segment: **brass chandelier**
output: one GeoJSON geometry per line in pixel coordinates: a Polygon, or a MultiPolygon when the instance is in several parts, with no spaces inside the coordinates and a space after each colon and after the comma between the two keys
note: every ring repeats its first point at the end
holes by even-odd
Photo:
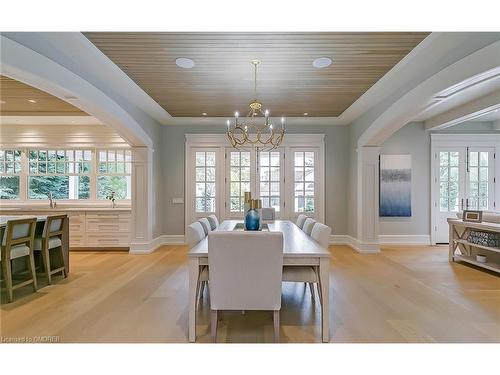
{"type": "Polygon", "coordinates": [[[257,100],[257,67],[260,63],[259,59],[250,61],[254,66],[254,100],[249,104],[250,110],[245,118],[240,120],[238,111],[234,114],[234,125],[227,119],[227,136],[232,147],[240,150],[255,149],[258,151],[268,151],[277,148],[282,142],[285,132],[285,118],[281,117],[281,126],[277,127],[269,119],[270,114],[268,110],[262,111],[262,103],[257,100]],[[260,116],[264,116],[265,120],[264,124],[258,124],[262,121],[260,116]]]}

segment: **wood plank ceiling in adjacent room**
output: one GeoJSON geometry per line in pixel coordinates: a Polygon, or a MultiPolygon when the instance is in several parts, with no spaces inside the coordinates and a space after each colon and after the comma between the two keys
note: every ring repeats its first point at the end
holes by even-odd
{"type": "Polygon", "coordinates": [[[45,92],[5,76],[0,76],[0,116],[88,116],[86,113],[69,103],[45,92]]]}
{"type": "Polygon", "coordinates": [[[253,68],[250,62],[253,58],[261,60],[258,72],[258,98],[274,115],[301,116],[306,112],[311,116],[338,116],[344,111],[429,34],[421,32],[405,33],[145,33],[93,32],[84,34],[93,43],[159,104],[174,117],[197,117],[205,113],[209,116],[229,116],[237,109],[243,114],[247,112],[248,104],[253,98],[253,68]],[[319,57],[330,57],[334,62],[329,66],[321,69],[313,68],[312,61],[319,57]],[[195,66],[190,69],[184,69],[177,66],[175,60],[180,57],[185,57],[194,60],[195,66]]]}

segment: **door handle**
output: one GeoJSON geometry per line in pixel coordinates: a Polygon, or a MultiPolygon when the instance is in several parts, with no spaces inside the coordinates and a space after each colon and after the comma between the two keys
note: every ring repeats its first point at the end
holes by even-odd
{"type": "Polygon", "coordinates": [[[469,200],[467,197],[466,202],[466,209],[470,208],[469,207],[469,200]]]}
{"type": "Polygon", "coordinates": [[[461,202],[461,209],[463,212],[464,208],[464,200],[462,197],[461,202]]]}

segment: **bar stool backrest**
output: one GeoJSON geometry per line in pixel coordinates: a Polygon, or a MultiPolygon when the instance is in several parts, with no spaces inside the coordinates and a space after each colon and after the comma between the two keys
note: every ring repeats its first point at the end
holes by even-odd
{"type": "Polygon", "coordinates": [[[24,219],[16,219],[7,221],[6,229],[2,241],[2,247],[6,247],[6,259],[10,259],[10,247],[20,244],[26,244],[32,251],[35,233],[35,229],[37,220],[36,218],[26,218],[24,219]]]}
{"type": "Polygon", "coordinates": [[[45,223],[42,238],[48,239],[54,237],[61,237],[63,233],[65,221],[69,219],[67,215],[52,215],[47,217],[47,219],[45,223]]]}

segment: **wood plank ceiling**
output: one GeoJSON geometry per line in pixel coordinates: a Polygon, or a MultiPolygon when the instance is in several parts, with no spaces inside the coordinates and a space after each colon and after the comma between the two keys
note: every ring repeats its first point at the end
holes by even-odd
{"type": "Polygon", "coordinates": [[[43,91],[5,76],[0,76],[0,115],[5,116],[88,116],[87,114],[76,107],[58,98],[43,91]]]}
{"type": "Polygon", "coordinates": [[[256,58],[262,61],[258,71],[258,99],[276,116],[302,116],[306,111],[311,116],[338,116],[405,56],[429,34],[421,32],[409,33],[141,33],[93,32],[84,34],[93,43],[159,104],[174,117],[197,117],[206,112],[208,116],[230,116],[237,110],[246,115],[249,104],[253,97],[253,67],[249,61],[256,58]],[[318,57],[331,57],[334,64],[322,69],[315,69],[311,63],[318,57]],[[196,65],[191,69],[181,69],[174,62],[179,56],[193,59],[196,65]]]}

